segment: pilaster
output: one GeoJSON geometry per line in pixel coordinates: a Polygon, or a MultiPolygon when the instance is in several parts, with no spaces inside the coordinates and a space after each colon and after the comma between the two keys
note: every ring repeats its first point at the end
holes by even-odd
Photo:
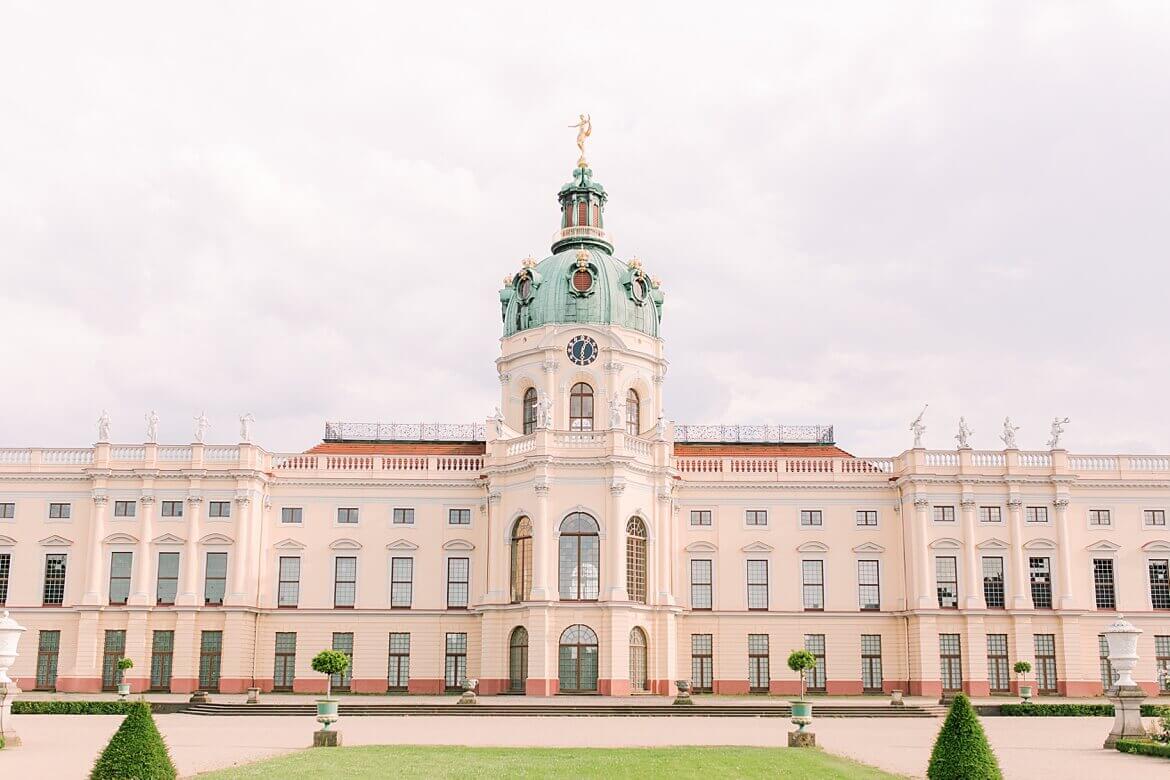
{"type": "Polygon", "coordinates": [[[201,529],[200,524],[203,499],[201,494],[192,494],[187,497],[186,513],[187,517],[187,538],[182,557],[182,570],[183,574],[180,585],[180,591],[176,599],[176,605],[193,606],[200,604],[198,588],[198,579],[199,565],[198,558],[201,529]]]}
{"type": "Polygon", "coordinates": [[[153,579],[153,566],[151,542],[153,534],[153,517],[156,505],[153,493],[145,492],[139,499],[141,516],[140,537],[135,552],[133,586],[128,602],[131,605],[146,606],[152,604],[150,590],[153,579]]]}
{"type": "Polygon", "coordinates": [[[92,495],[94,506],[91,522],[91,529],[86,576],[86,586],[82,604],[93,606],[101,605],[106,601],[101,583],[103,570],[103,553],[108,511],[108,498],[103,489],[95,489],[92,495]]]}

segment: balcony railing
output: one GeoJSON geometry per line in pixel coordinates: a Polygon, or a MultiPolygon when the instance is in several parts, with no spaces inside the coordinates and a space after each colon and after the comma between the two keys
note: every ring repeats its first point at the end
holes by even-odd
{"type": "Polygon", "coordinates": [[[675,424],[675,441],[686,443],[795,443],[834,444],[834,430],[832,425],[699,425],[675,424]]]}
{"type": "Polygon", "coordinates": [[[554,243],[564,240],[582,238],[600,240],[613,246],[613,235],[600,228],[592,226],[563,227],[554,233],[551,240],[554,243]]]}

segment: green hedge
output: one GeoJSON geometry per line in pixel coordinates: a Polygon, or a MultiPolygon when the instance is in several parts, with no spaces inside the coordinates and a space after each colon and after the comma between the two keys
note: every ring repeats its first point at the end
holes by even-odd
{"type": "MultiPolygon", "coordinates": [[[[1000,705],[1000,715],[1005,716],[1081,717],[1111,717],[1115,714],[1113,704],[1092,704],[1053,703],[1049,704],[1008,704],[1000,705]]],[[[1160,717],[1170,713],[1170,707],[1166,706],[1145,704],[1141,708],[1141,716],[1146,717],[1160,717]]]]}
{"type": "Polygon", "coordinates": [[[1116,744],[1116,749],[1121,752],[1160,757],[1170,758],[1170,743],[1160,743],[1143,740],[1119,739],[1116,744]]]}
{"type": "Polygon", "coordinates": [[[12,713],[23,715],[128,715],[135,703],[118,701],[39,701],[17,700],[12,703],[12,713]]]}
{"type": "Polygon", "coordinates": [[[177,774],[165,743],[153,720],[149,705],[144,702],[138,702],[131,705],[130,711],[95,763],[89,780],[173,780],[177,774]]]}
{"type": "Polygon", "coordinates": [[[959,693],[955,697],[945,721],[935,741],[926,773],[929,780],[1002,780],[1002,774],[979,720],[966,695],[959,693]]]}

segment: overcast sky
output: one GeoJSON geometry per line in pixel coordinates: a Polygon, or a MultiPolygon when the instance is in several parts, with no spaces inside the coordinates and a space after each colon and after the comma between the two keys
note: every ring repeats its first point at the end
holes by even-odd
{"type": "Polygon", "coordinates": [[[1170,3],[526,3],[17,3],[0,0],[0,446],[88,446],[107,407],[116,441],[142,442],[145,410],[158,409],[163,442],[190,442],[193,415],[206,408],[212,441],[235,442],[241,412],[254,413],[256,441],[272,450],[302,450],[320,440],[324,421],[481,421],[498,402],[499,285],[528,253],[544,258],[557,220],[556,192],[575,164],[574,117],[591,112],[590,165],[610,194],[607,221],[622,259],[636,253],[664,282],[668,417],[688,423],[835,423],[839,444],[856,454],[891,455],[910,445],[909,423],[928,401],[926,446],[951,448],[959,414],[966,415],[976,447],[996,448],[1004,414],[1019,423],[1021,448],[1043,448],[1053,415],[1072,417],[1065,444],[1077,452],[1170,452],[1168,264],[1170,213],[1170,3]]]}

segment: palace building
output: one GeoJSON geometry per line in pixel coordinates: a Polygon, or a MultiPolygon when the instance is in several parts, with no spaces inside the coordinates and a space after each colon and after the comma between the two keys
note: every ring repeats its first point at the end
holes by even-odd
{"type": "Polygon", "coordinates": [[[690,679],[696,692],[790,694],[800,685],[784,663],[791,649],[808,648],[819,660],[809,686],[829,694],[1016,691],[1015,661],[1029,660],[1039,693],[1095,695],[1112,679],[1101,631],[1121,612],[1140,628],[1138,681],[1151,692],[1168,690],[1159,673],[1170,665],[1170,457],[1072,454],[1059,447],[1059,430],[1046,451],[911,448],[891,457],[858,457],[836,445],[831,426],[691,426],[663,419],[667,378],[661,285],[635,258],[619,259],[606,224],[607,194],[583,159],[558,194],[560,218],[548,258],[525,260],[500,290],[499,413],[483,423],[463,425],[326,424],[324,441],[301,453],[273,453],[251,442],[246,418],[237,444],[187,444],[144,443],[110,443],[107,422],[91,449],[0,449],[0,603],[28,628],[12,673],[24,689],[84,692],[114,689],[122,655],[136,662],[125,676],[134,691],[324,691],[325,679],[310,669],[311,656],[330,647],[351,655],[351,670],[334,680],[334,690],[436,694],[476,678],[483,694],[673,693],[675,680],[690,679]]]}

